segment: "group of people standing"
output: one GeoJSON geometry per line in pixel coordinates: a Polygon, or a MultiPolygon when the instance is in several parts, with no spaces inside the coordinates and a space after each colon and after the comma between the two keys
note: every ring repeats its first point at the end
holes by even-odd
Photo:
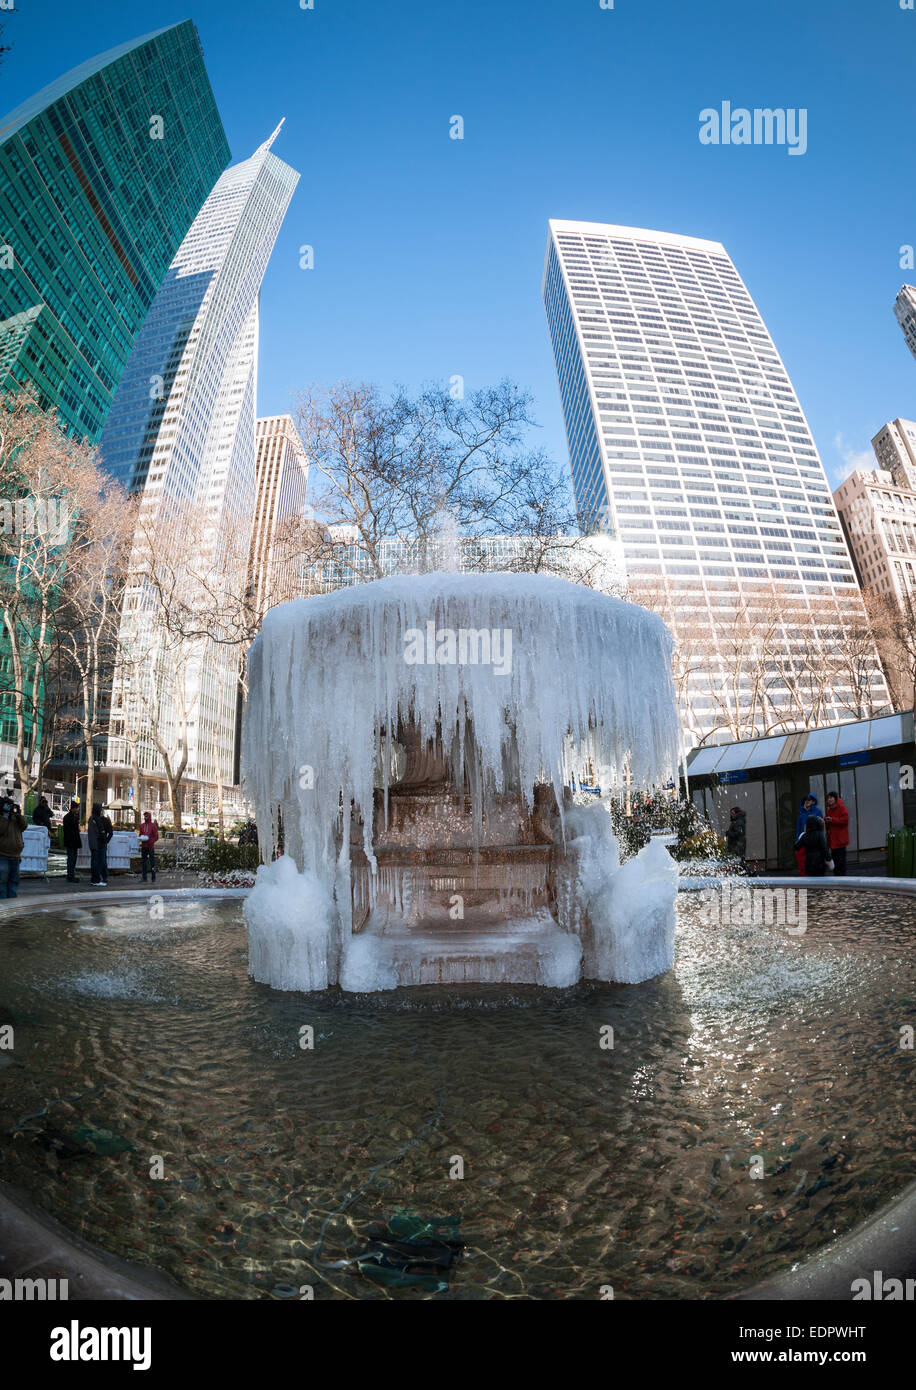
{"type": "Polygon", "coordinates": [[[816,795],[810,794],[802,800],[796,825],[795,855],[799,873],[803,876],[823,876],[831,868],[835,876],[845,876],[847,851],[850,840],[849,831],[849,810],[836,790],[827,794],[825,811],[822,816],[816,795]]]}
{"type": "MultiPolygon", "coordinates": [[[[90,857],[91,885],[95,887],[107,886],[107,847],[115,831],[110,820],[104,813],[101,804],[95,803],[87,823],[87,838],[90,857]]],[[[78,802],[72,802],[62,821],[64,847],[67,855],[67,882],[79,882],[76,873],[77,858],[82,845],[78,802]]]]}
{"type": "MultiPolygon", "coordinates": [[[[15,898],[18,894],[21,859],[27,822],[18,805],[8,795],[0,798],[0,898],[15,898]]],[[[107,853],[114,831],[111,820],[104,814],[102,804],[95,803],[87,823],[87,831],[92,887],[107,887],[107,853]]],[[[79,803],[73,800],[61,821],[63,844],[66,854],[66,881],[73,883],[79,882],[76,871],[77,860],[82,847],[79,803]]],[[[148,810],[143,816],[139,832],[142,875],[144,883],[150,874],[154,883],[156,879],[155,847],[159,837],[159,827],[148,810]]],[[[45,827],[50,835],[54,828],[53,813],[46,797],[41,796],[32,814],[32,823],[45,827]]]]}
{"type": "MultiPolygon", "coordinates": [[[[108,845],[114,834],[113,826],[100,804],[95,804],[87,824],[87,835],[90,858],[91,887],[107,886],[107,859],[108,845]]],[[[79,804],[74,802],[62,821],[64,845],[67,855],[67,881],[77,882],[76,863],[81,847],[81,835],[79,825],[79,804]]],[[[142,875],[144,883],[151,872],[152,882],[156,880],[155,846],[159,838],[159,827],[147,810],[143,815],[139,831],[142,875]]]]}
{"type": "MultiPolygon", "coordinates": [[[[814,794],[807,795],[802,802],[796,823],[795,854],[799,874],[803,876],[824,876],[829,869],[837,876],[846,876],[847,848],[850,842],[849,827],[849,811],[838,792],[832,791],[827,794],[824,816],[814,794]]],[[[726,832],[726,842],[729,853],[745,865],[747,835],[745,811],[739,806],[733,806],[730,811],[730,822],[726,832]]]]}

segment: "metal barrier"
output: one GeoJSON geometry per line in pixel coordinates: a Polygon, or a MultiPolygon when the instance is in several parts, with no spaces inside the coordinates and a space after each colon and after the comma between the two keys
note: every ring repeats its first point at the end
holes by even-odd
{"type": "MultiPolygon", "coordinates": [[[[128,831],[115,831],[108,845],[107,862],[109,870],[129,870],[131,858],[139,855],[139,838],[134,830],[128,831]]],[[[90,869],[91,861],[87,834],[84,830],[81,834],[81,846],[77,860],[77,868],[90,869]]]]}
{"type": "Polygon", "coordinates": [[[180,833],[175,836],[175,865],[177,869],[197,869],[203,867],[206,845],[206,840],[202,837],[185,833],[180,833]]]}
{"type": "Polygon", "coordinates": [[[47,868],[50,843],[49,832],[45,826],[29,824],[23,832],[23,848],[20,864],[20,871],[40,874],[43,878],[47,878],[47,868]]]}

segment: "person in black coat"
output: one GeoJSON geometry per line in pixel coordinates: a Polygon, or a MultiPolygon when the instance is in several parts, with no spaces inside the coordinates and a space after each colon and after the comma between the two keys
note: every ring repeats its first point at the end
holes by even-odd
{"type": "Polygon", "coordinates": [[[113,835],[113,828],[110,819],[104,815],[102,805],[98,803],[93,805],[92,813],[87,824],[87,835],[91,864],[92,887],[107,886],[107,847],[113,835]]]}
{"type": "Polygon", "coordinates": [[[797,843],[796,848],[803,848],[805,852],[805,872],[807,876],[824,876],[831,857],[826,837],[824,820],[819,815],[810,815],[806,822],[804,832],[797,843]]]}
{"type": "Polygon", "coordinates": [[[259,842],[257,826],[255,819],[249,819],[239,834],[238,841],[239,846],[248,845],[257,846],[259,842]]]}
{"type": "Polygon", "coordinates": [[[66,877],[68,882],[78,882],[76,871],[77,858],[81,847],[81,841],[79,811],[79,803],[74,801],[62,820],[63,842],[67,857],[67,870],[66,877]]]}
{"type": "Polygon", "coordinates": [[[746,828],[746,815],[740,806],[733,806],[730,810],[730,822],[726,834],[726,844],[730,853],[739,859],[742,867],[745,863],[747,835],[746,828]]]}

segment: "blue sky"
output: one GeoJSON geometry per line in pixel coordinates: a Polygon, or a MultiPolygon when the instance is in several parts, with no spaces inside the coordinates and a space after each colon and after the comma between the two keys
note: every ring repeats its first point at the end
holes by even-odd
{"type": "Polygon", "coordinates": [[[28,0],[19,12],[1,17],[13,49],[0,69],[0,105],[5,110],[90,55],[175,20],[194,18],[235,160],[247,156],[285,114],[275,152],[303,175],[264,281],[258,406],[263,414],[288,409],[298,388],[344,378],[411,385],[461,374],[469,390],[507,374],[532,390],[540,427],[532,439],[565,461],[566,443],[540,288],[548,216],[605,221],[701,236],[723,241],[762,312],[793,379],[833,483],[845,470],[887,418],[916,415],[916,368],[891,311],[897,288],[916,273],[900,269],[899,247],[916,242],[913,154],[916,11],[901,11],[900,0],[697,0],[617,0],[610,11],[594,0],[314,0],[314,10],[301,10],[299,1],[163,0],[153,8],[128,0],[96,0],[92,8],[28,0]],[[728,99],[735,106],[808,108],[808,152],[799,158],[778,147],[707,147],[698,143],[699,111],[728,99]],[[449,139],[449,117],[464,116],[465,140],[449,139]],[[299,269],[299,247],[314,246],[315,269],[299,269]]]}

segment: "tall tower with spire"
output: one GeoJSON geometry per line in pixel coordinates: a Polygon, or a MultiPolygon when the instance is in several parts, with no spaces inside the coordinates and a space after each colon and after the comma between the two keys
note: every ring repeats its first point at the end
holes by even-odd
{"type": "Polygon", "coordinates": [[[266,141],[258,148],[258,153],[270,151],[285,121],[285,117],[282,117],[280,121],[266,141]]]}
{"type": "Polygon", "coordinates": [[[135,547],[136,590],[127,593],[120,632],[130,665],[114,681],[107,764],[112,781],[109,798],[119,800],[116,782],[138,766],[151,782],[163,774],[163,747],[186,753],[188,781],[225,787],[234,781],[238,651],[210,640],[197,640],[179,651],[166,653],[155,632],[161,619],[144,574],[150,544],[167,551],[192,515],[203,544],[195,559],[219,572],[227,593],[244,591],[256,485],[256,387],[260,284],[299,175],[270,151],[283,121],[249,159],[227,169],[216,183],[182,243],[153,302],[121,380],[100,443],[101,463],[127,490],[140,496],[140,526],[135,547]],[[144,712],[153,714],[160,731],[151,730],[144,712]]]}

